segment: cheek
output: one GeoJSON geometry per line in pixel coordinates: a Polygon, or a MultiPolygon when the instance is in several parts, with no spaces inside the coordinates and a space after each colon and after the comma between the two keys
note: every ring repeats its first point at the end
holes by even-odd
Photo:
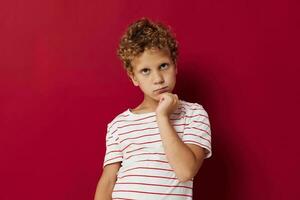
{"type": "Polygon", "coordinates": [[[172,82],[176,81],[176,74],[174,73],[175,74],[171,74],[166,77],[166,80],[170,82],[172,82]]]}
{"type": "Polygon", "coordinates": [[[140,88],[144,91],[149,91],[150,89],[150,83],[149,83],[145,80],[143,81],[141,81],[140,84],[140,88]]]}

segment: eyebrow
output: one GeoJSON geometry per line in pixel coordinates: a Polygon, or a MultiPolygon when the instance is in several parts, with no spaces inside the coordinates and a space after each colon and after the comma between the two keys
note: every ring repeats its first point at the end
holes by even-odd
{"type": "MultiPolygon", "coordinates": [[[[162,61],[164,62],[159,62],[161,63],[157,66],[159,67],[163,64],[172,64],[168,61],[162,61]]],[[[151,68],[148,66],[144,66],[146,67],[142,67],[138,70],[140,71],[141,70],[151,68]]]]}

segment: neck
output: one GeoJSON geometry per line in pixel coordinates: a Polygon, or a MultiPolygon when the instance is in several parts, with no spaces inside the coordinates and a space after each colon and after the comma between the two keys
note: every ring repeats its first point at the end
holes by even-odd
{"type": "Polygon", "coordinates": [[[141,102],[141,106],[148,110],[155,111],[157,107],[159,102],[154,99],[151,98],[145,95],[144,94],[144,99],[142,103],[141,102]]]}

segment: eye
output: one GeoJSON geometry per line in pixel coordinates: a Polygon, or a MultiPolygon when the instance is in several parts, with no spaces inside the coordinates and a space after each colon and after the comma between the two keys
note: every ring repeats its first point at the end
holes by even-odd
{"type": "Polygon", "coordinates": [[[159,66],[163,69],[167,69],[169,65],[166,63],[164,63],[159,66]]]}
{"type": "Polygon", "coordinates": [[[141,72],[143,75],[147,75],[148,74],[150,70],[147,68],[145,68],[141,70],[141,72]]]}

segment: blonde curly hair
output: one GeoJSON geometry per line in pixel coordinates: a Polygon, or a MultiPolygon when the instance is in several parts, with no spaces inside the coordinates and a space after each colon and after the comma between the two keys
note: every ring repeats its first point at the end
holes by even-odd
{"type": "Polygon", "coordinates": [[[175,64],[177,63],[178,49],[178,42],[175,38],[173,32],[172,34],[171,29],[160,22],[156,23],[147,18],[144,17],[129,25],[125,34],[121,38],[117,52],[118,57],[121,59],[126,70],[132,72],[133,67],[131,62],[134,58],[142,53],[147,49],[157,48],[161,49],[168,48],[173,62],[175,64]]]}

